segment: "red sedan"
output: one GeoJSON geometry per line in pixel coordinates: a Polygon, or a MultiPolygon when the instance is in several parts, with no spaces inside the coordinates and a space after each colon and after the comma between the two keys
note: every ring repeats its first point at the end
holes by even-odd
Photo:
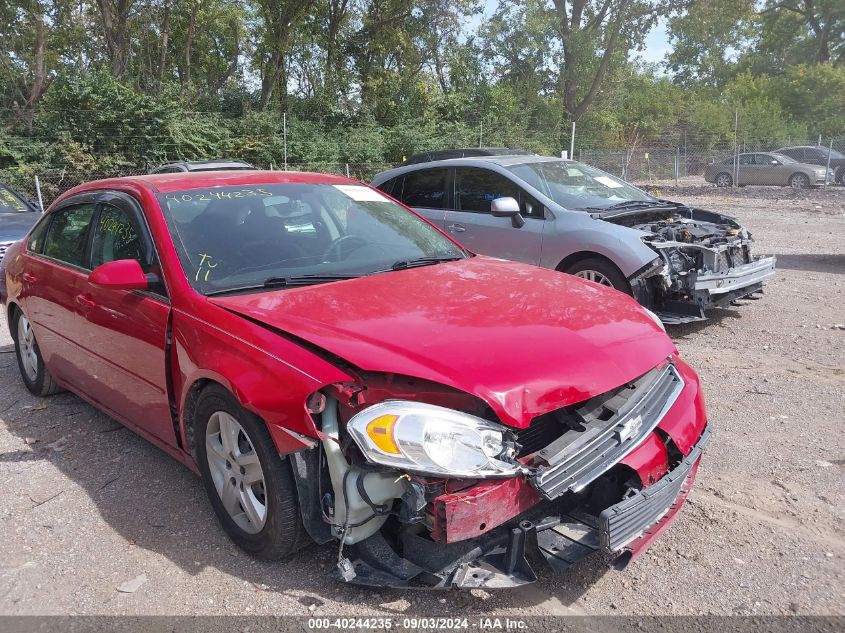
{"type": "Polygon", "coordinates": [[[370,585],[488,587],[516,586],[536,579],[530,561],[546,561],[559,571],[598,549],[617,553],[620,566],[642,551],[671,520],[690,490],[709,431],[699,382],[654,317],[628,296],[581,279],[538,268],[474,255],[385,194],[348,179],[316,174],[248,171],[147,176],[98,181],[73,189],[56,201],[23,241],[12,246],[0,266],[0,297],[6,308],[23,382],[30,391],[43,397],[67,388],[200,473],[215,511],[232,540],[255,556],[279,560],[311,541],[337,544],[341,579],[370,585]]]}

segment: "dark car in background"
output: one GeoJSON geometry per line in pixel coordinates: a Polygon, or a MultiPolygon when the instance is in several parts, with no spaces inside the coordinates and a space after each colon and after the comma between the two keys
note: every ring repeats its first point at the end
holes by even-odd
{"type": "Polygon", "coordinates": [[[239,160],[219,159],[214,160],[198,161],[171,161],[158,166],[150,171],[150,174],[180,173],[195,172],[218,171],[243,170],[255,170],[256,167],[244,161],[239,160]]]}
{"type": "Polygon", "coordinates": [[[8,247],[25,236],[31,227],[41,215],[36,205],[29,201],[24,196],[5,185],[0,184],[0,260],[1,262],[8,247]]]}
{"type": "Polygon", "coordinates": [[[775,150],[779,153],[788,156],[801,163],[817,165],[829,167],[831,171],[835,174],[835,182],[841,185],[845,185],[845,154],[829,148],[814,146],[792,146],[775,150]]]}

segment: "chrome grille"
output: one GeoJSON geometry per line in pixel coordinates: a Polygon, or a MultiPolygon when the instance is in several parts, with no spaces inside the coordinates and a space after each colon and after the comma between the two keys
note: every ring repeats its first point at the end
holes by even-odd
{"type": "Polygon", "coordinates": [[[569,491],[578,492],[621,460],[650,434],[676,400],[683,388],[684,383],[676,368],[671,363],[655,369],[630,384],[587,402],[579,412],[588,420],[582,431],[568,431],[536,455],[535,464],[539,464],[532,483],[546,499],[554,499],[569,491]]]}

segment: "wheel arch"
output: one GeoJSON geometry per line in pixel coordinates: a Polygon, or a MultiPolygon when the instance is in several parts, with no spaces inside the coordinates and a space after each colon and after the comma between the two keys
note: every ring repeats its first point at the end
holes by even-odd
{"type": "MultiPolygon", "coordinates": [[[[194,429],[197,404],[201,395],[208,387],[217,386],[223,389],[232,395],[240,407],[250,414],[255,416],[266,428],[280,455],[295,452],[312,446],[312,439],[288,429],[283,425],[270,422],[260,409],[253,405],[250,397],[239,388],[235,382],[229,380],[224,376],[204,372],[187,381],[182,393],[180,409],[181,413],[180,420],[185,443],[185,449],[196,460],[196,438],[194,434],[194,429]]],[[[307,415],[304,406],[303,398],[303,415],[307,415]]]]}
{"type": "Polygon", "coordinates": [[[13,330],[13,320],[16,313],[21,310],[17,303],[11,301],[7,303],[6,309],[7,327],[11,336],[14,341],[16,334],[13,330]]]}
{"type": "Polygon", "coordinates": [[[555,270],[562,272],[574,265],[582,261],[590,259],[601,259],[612,265],[622,276],[628,278],[615,262],[603,254],[593,251],[578,251],[567,256],[557,264],[555,270]]]}

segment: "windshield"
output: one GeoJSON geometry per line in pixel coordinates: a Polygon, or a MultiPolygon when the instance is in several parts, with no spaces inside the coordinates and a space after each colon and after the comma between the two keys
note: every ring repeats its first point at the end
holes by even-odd
{"type": "Polygon", "coordinates": [[[520,164],[507,167],[509,171],[531,185],[566,209],[603,208],[625,201],[646,201],[651,202],[657,200],[644,192],[603,171],[581,163],[561,160],[520,164]]]}
{"type": "Polygon", "coordinates": [[[317,276],[332,279],[358,276],[407,266],[408,262],[425,258],[433,260],[463,258],[466,253],[426,222],[376,191],[360,185],[290,183],[188,190],[159,194],[158,198],[187,278],[195,289],[205,294],[241,288],[271,286],[270,281],[317,276]]]}
{"type": "Polygon", "coordinates": [[[32,212],[33,210],[18,196],[13,192],[4,186],[0,186],[0,214],[32,212]]]}

